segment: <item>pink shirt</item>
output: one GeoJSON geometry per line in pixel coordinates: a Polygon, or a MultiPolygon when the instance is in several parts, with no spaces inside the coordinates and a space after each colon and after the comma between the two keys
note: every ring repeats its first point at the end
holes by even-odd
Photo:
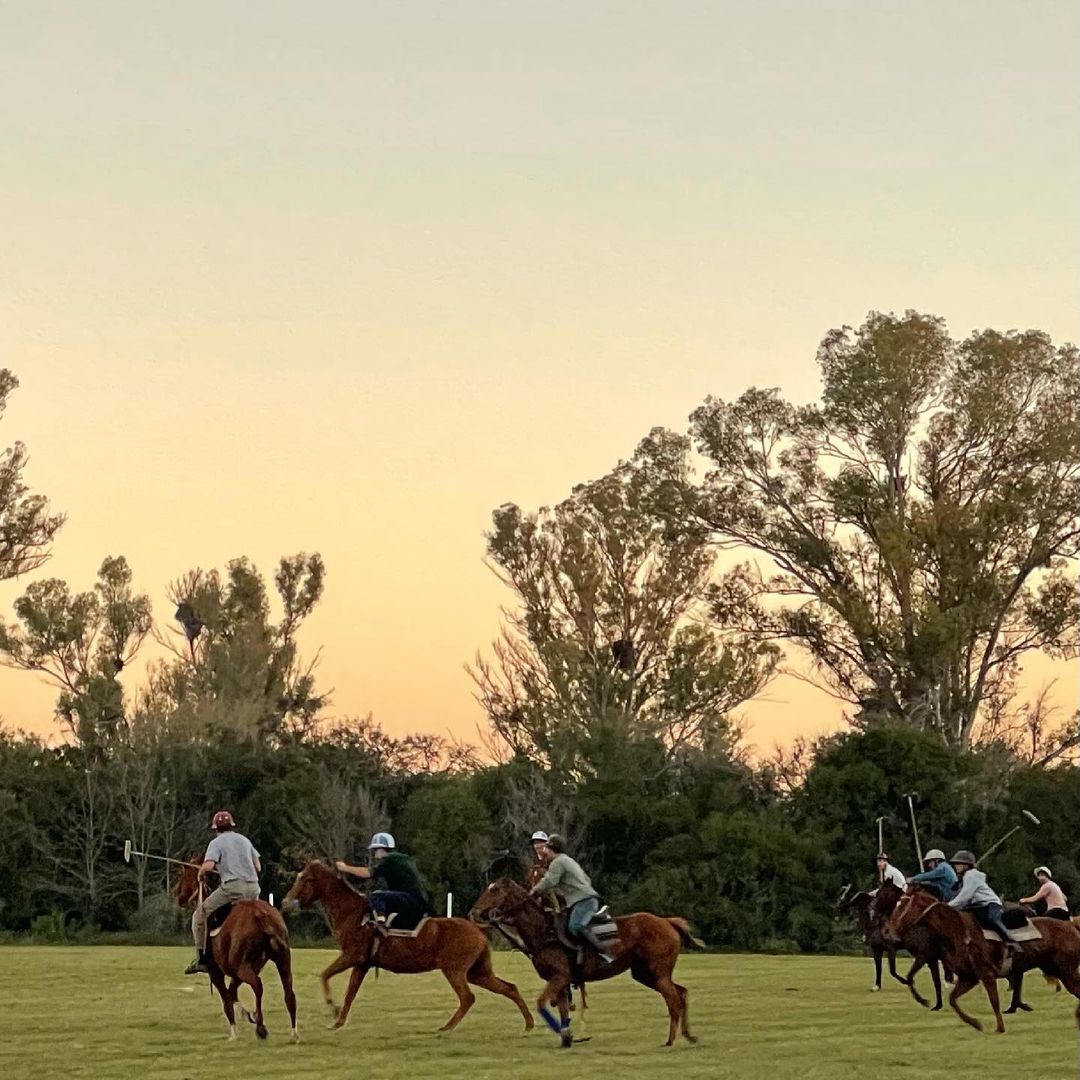
{"type": "Polygon", "coordinates": [[[1053,909],[1067,909],[1067,901],[1065,895],[1059,886],[1052,880],[1043,884],[1033,897],[1033,901],[1041,899],[1046,901],[1048,910],[1053,909]]]}

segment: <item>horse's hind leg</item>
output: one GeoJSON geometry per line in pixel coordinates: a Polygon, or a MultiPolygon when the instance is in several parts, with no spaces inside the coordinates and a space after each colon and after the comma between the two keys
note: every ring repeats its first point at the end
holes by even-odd
{"type": "Polygon", "coordinates": [[[258,973],[250,963],[245,963],[238,971],[241,980],[251,987],[255,998],[255,1011],[253,1015],[253,1019],[256,1029],[256,1034],[259,1039],[266,1039],[268,1034],[264,1021],[262,1004],[263,992],[263,986],[262,981],[258,973]]]}
{"type": "Polygon", "coordinates": [[[285,1004],[290,1020],[291,1032],[289,1041],[298,1042],[299,1038],[296,1016],[296,998],[293,985],[291,963],[291,950],[286,946],[281,946],[274,956],[273,961],[277,969],[282,986],[285,1004]]]}
{"type": "Polygon", "coordinates": [[[697,1043],[697,1037],[690,1032],[688,1024],[688,992],[686,988],[680,984],[674,983],[674,985],[678,991],[681,999],[681,1027],[683,1036],[692,1043],[697,1043]]]}
{"type": "Polygon", "coordinates": [[[1011,999],[1008,1008],[1004,1010],[1005,1014],[1013,1014],[1019,1011],[1029,1012],[1033,1011],[1031,1006],[1022,1001],[1022,987],[1024,972],[1019,971],[1009,977],[1008,981],[1011,991],[1011,999]]]}
{"type": "Polygon", "coordinates": [[[659,975],[643,964],[631,964],[631,975],[638,982],[661,994],[669,1010],[669,1036],[665,1046],[673,1045],[680,1030],[682,1013],[682,997],[668,974],[659,975]]]}
{"type": "Polygon", "coordinates": [[[229,1026],[229,1040],[235,1040],[237,1036],[235,1018],[235,987],[236,979],[232,980],[233,985],[227,986],[223,976],[215,966],[210,976],[211,982],[218,994],[229,1026]]]}
{"type": "Polygon", "coordinates": [[[1076,1011],[1076,1019],[1078,1027],[1080,1027],[1080,973],[1076,969],[1059,972],[1057,975],[1058,981],[1063,986],[1078,999],[1078,1003],[1076,1011]]]}
{"type": "Polygon", "coordinates": [[[526,1031],[532,1030],[535,1024],[527,1005],[514,984],[500,978],[494,973],[490,953],[485,951],[474,963],[467,973],[467,978],[469,982],[493,993],[508,997],[518,1008],[524,1019],[526,1031]]]}
{"type": "Polygon", "coordinates": [[[935,1004],[931,1011],[941,1011],[943,1006],[942,997],[941,974],[937,960],[932,960],[929,965],[935,994],[935,1004]]]}
{"type": "Polygon", "coordinates": [[[469,988],[467,977],[463,971],[456,969],[443,969],[443,974],[454,990],[459,1000],[459,1007],[447,1022],[439,1030],[445,1033],[453,1030],[473,1005],[475,1001],[475,996],[469,988]]]}

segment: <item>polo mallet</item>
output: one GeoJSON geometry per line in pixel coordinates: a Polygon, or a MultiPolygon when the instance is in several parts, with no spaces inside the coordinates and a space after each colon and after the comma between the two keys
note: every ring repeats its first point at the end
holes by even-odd
{"type": "MultiPolygon", "coordinates": [[[[877,818],[878,836],[878,841],[877,854],[880,854],[884,852],[883,834],[883,827],[884,817],[877,818]]],[[[879,871],[879,880],[883,882],[883,871],[879,871]]]]}
{"type": "Polygon", "coordinates": [[[189,867],[196,869],[200,869],[199,865],[184,861],[135,850],[131,840],[125,840],[124,844],[123,855],[125,863],[130,863],[133,856],[161,861],[175,865],[189,867]]]}
{"type": "Polygon", "coordinates": [[[923,860],[916,819],[913,800],[918,799],[918,793],[913,792],[904,794],[908,804],[917,856],[919,869],[922,870],[923,866],[923,860]]]}
{"type": "MultiPolygon", "coordinates": [[[[1022,822],[1015,826],[980,856],[976,864],[976,867],[993,852],[1003,845],[1007,840],[1022,828],[1024,823],[1022,822]]],[[[1041,826],[1041,821],[1032,813],[1025,809],[1020,812],[1026,819],[1037,826],[1041,826]]]]}

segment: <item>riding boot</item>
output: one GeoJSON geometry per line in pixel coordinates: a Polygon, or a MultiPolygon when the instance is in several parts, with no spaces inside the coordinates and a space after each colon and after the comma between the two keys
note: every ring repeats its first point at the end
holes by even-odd
{"type": "Polygon", "coordinates": [[[210,974],[209,969],[206,950],[198,950],[196,958],[191,962],[185,970],[184,974],[188,975],[201,974],[210,974]]]}

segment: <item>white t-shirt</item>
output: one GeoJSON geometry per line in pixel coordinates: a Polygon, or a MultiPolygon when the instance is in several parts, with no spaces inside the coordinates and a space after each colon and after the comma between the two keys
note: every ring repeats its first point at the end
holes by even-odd
{"type": "Polygon", "coordinates": [[[900,870],[888,863],[887,863],[882,876],[883,882],[892,882],[902,890],[906,887],[907,882],[905,876],[900,870]]]}

